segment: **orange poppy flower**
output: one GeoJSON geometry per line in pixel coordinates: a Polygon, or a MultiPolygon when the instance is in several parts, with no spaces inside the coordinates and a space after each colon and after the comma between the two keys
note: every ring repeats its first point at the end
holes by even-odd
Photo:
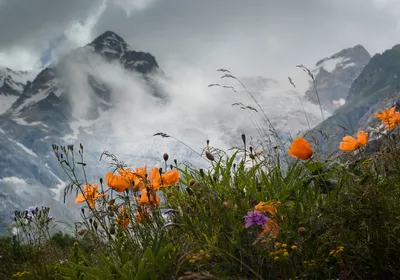
{"type": "Polygon", "coordinates": [[[154,205],[155,206],[159,206],[160,204],[160,197],[155,193],[157,192],[153,191],[148,192],[148,191],[146,188],[141,191],[141,197],[136,199],[140,207],[145,205],[150,206],[154,205]]]}
{"type": "Polygon", "coordinates": [[[363,146],[367,143],[368,139],[368,133],[367,133],[363,131],[359,131],[357,134],[357,139],[351,136],[345,136],[339,146],[339,149],[343,151],[353,151],[359,147],[363,146]]]}
{"type": "Polygon", "coordinates": [[[125,208],[123,205],[120,212],[120,217],[116,220],[116,224],[120,224],[121,223],[123,230],[126,230],[128,227],[130,220],[129,222],[129,217],[125,210],[125,208]]]}
{"type": "Polygon", "coordinates": [[[386,126],[386,127],[388,130],[392,130],[394,128],[398,125],[400,124],[400,112],[395,112],[393,116],[391,118],[384,122],[386,126]]]}
{"type": "Polygon", "coordinates": [[[154,167],[150,172],[149,177],[150,183],[153,189],[153,190],[157,190],[163,187],[169,186],[179,182],[180,178],[180,173],[176,170],[170,170],[165,173],[161,175],[160,174],[158,167],[154,167]]]}
{"type": "Polygon", "coordinates": [[[136,219],[138,222],[142,222],[144,217],[146,216],[147,218],[150,214],[147,210],[146,208],[141,208],[143,209],[140,209],[138,213],[136,215],[136,219]]]}
{"type": "Polygon", "coordinates": [[[134,172],[130,169],[129,168],[125,169],[119,169],[118,171],[120,175],[121,176],[125,178],[130,184],[134,186],[133,189],[135,192],[140,191],[145,188],[146,182],[147,165],[143,168],[136,168],[136,172],[134,172]]]}
{"type": "Polygon", "coordinates": [[[86,201],[88,203],[89,209],[93,209],[95,206],[95,200],[99,199],[98,198],[106,196],[106,194],[102,194],[98,193],[98,191],[99,185],[94,185],[96,184],[90,185],[84,184],[83,187],[84,191],[83,195],[82,193],[78,194],[78,195],[75,200],[75,203],[81,203],[86,201]]]}
{"type": "Polygon", "coordinates": [[[271,234],[272,239],[273,238],[277,238],[279,234],[279,227],[277,223],[274,219],[268,219],[265,225],[262,226],[263,230],[259,235],[259,236],[263,236],[267,234],[271,234]]]}
{"type": "Polygon", "coordinates": [[[273,216],[278,212],[277,208],[280,204],[280,202],[278,201],[272,200],[267,202],[263,202],[257,203],[259,204],[255,206],[255,210],[261,213],[263,212],[267,212],[273,216]]]}
{"type": "Polygon", "coordinates": [[[116,175],[111,172],[108,172],[105,177],[105,180],[108,186],[112,189],[118,192],[123,192],[132,187],[132,185],[128,179],[124,176],[116,175]]]}
{"type": "Polygon", "coordinates": [[[390,109],[387,109],[387,108],[375,114],[375,118],[377,118],[383,121],[385,121],[391,118],[392,118],[395,113],[396,109],[396,106],[394,106],[390,109]]]}
{"type": "Polygon", "coordinates": [[[293,143],[292,143],[288,152],[291,156],[295,158],[299,158],[303,160],[307,160],[308,159],[312,156],[313,152],[311,147],[309,143],[302,137],[301,137],[294,139],[293,143]]]}

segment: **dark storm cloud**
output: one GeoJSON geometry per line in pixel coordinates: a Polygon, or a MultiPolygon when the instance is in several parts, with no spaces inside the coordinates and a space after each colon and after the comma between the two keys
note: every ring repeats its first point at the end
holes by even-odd
{"type": "Polygon", "coordinates": [[[92,34],[96,35],[111,29],[120,34],[135,48],[151,52],[159,59],[161,63],[176,59],[210,68],[227,67],[251,74],[271,75],[276,74],[284,74],[285,69],[299,63],[313,64],[318,60],[347,47],[362,43],[371,53],[380,52],[396,43],[399,33],[396,29],[396,14],[390,13],[390,0],[342,0],[328,1],[306,0],[253,0],[249,1],[237,0],[159,0],[146,10],[133,13],[129,17],[119,8],[110,6],[100,19],[92,34]],[[374,4],[379,2],[384,4],[379,8],[374,4]]]}
{"type": "Polygon", "coordinates": [[[99,4],[99,0],[4,0],[0,2],[0,53],[13,48],[38,49],[42,48],[47,44],[49,40],[60,35],[63,31],[72,21],[81,20],[85,18],[94,6],[99,4]]]}

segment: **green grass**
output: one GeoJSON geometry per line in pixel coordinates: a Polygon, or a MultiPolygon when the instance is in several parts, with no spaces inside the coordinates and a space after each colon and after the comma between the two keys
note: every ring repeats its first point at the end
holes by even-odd
{"type": "MultiPolygon", "coordinates": [[[[28,272],[19,279],[338,279],[398,279],[400,275],[400,151],[398,143],[388,139],[382,152],[371,159],[361,152],[356,160],[353,154],[320,161],[317,155],[307,161],[293,161],[287,170],[264,164],[264,159],[254,157],[254,152],[246,151],[251,165],[238,160],[238,154],[212,161],[210,170],[181,169],[181,184],[162,189],[165,200],[161,206],[152,208],[151,215],[140,222],[136,221],[135,216],[138,209],[132,193],[113,194],[116,203],[110,203],[111,195],[97,201],[96,212],[85,209],[81,224],[74,237],[59,234],[37,241],[27,242],[2,238],[0,248],[0,278],[9,280],[17,272],[28,272]],[[269,235],[259,236],[261,226],[245,228],[243,218],[258,202],[279,200],[278,212],[273,216],[266,214],[279,224],[279,235],[275,238],[269,235]],[[125,231],[114,222],[120,213],[110,205],[123,205],[128,207],[129,226],[125,231]],[[166,220],[161,216],[161,209],[173,209],[166,220]]],[[[72,150],[64,149],[71,157],[72,150]]]]}

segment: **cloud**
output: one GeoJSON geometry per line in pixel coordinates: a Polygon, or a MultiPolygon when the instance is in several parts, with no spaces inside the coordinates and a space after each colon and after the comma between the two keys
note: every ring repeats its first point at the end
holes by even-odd
{"type": "Polygon", "coordinates": [[[194,66],[210,71],[220,67],[228,68],[242,75],[263,75],[271,77],[284,77],[289,69],[297,64],[302,63],[310,67],[323,57],[329,56],[345,48],[362,43],[371,53],[381,52],[397,43],[398,33],[396,28],[397,17],[390,12],[390,7],[394,7],[394,0],[386,4],[389,9],[378,8],[373,4],[374,0],[330,1],[257,0],[245,2],[239,0],[199,1],[172,0],[157,2],[147,9],[129,17],[119,9],[111,7],[103,14],[95,28],[95,35],[109,29],[121,34],[136,49],[148,51],[156,56],[162,66],[173,60],[189,63],[194,66]]]}
{"type": "Polygon", "coordinates": [[[145,9],[149,7],[157,1],[158,0],[113,0],[113,4],[121,8],[125,11],[127,16],[130,17],[133,12],[136,11],[140,11],[145,9]]]}
{"type": "MultiPolygon", "coordinates": [[[[204,160],[186,146],[171,138],[153,137],[156,132],[164,132],[187,144],[197,152],[201,152],[205,145],[207,139],[211,140],[211,145],[223,149],[241,145],[241,134],[245,133],[254,137],[260,137],[253,123],[267,127],[258,114],[253,111],[240,109],[240,106],[231,106],[235,102],[242,102],[246,105],[257,107],[245,91],[235,81],[220,79],[221,72],[209,73],[190,65],[176,62],[167,68],[176,69],[168,73],[168,84],[163,77],[155,76],[156,81],[166,87],[168,98],[161,100],[151,94],[148,85],[143,81],[141,76],[123,69],[120,65],[107,63],[98,56],[89,56],[89,64],[82,64],[78,58],[67,65],[67,82],[71,87],[71,99],[73,106],[73,111],[82,129],[96,138],[80,135],[79,142],[90,143],[90,151],[96,159],[104,149],[112,152],[132,167],[160,163],[161,156],[165,151],[181,162],[190,159],[192,164],[200,166],[204,164],[204,160]],[[97,96],[88,85],[86,77],[90,74],[95,77],[98,83],[106,85],[113,91],[111,101],[116,108],[110,111],[101,111],[98,119],[88,122],[86,115],[97,96]],[[237,92],[219,87],[208,87],[212,82],[234,86],[237,92]]],[[[272,83],[267,88],[261,83],[252,80],[246,82],[250,89],[258,91],[255,95],[279,131],[295,133],[308,128],[296,93],[288,86],[272,83]]],[[[318,106],[304,101],[310,118],[313,124],[319,123],[320,114],[318,106]]],[[[98,162],[93,162],[93,166],[98,166],[98,162]]],[[[96,174],[100,171],[96,169],[92,174],[96,174]]]]}

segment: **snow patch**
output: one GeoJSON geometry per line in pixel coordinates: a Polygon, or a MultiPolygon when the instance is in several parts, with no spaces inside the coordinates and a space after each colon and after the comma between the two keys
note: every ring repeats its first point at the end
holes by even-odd
{"type": "Polygon", "coordinates": [[[328,59],[323,62],[319,65],[317,69],[322,68],[327,71],[330,72],[331,72],[336,68],[338,64],[342,63],[345,59],[346,58],[340,57],[333,59],[328,59]]]}
{"type": "Polygon", "coordinates": [[[18,124],[26,126],[33,126],[42,125],[42,126],[47,128],[48,127],[47,125],[37,121],[29,123],[27,122],[22,118],[13,118],[12,120],[16,122],[18,124]]]}
{"type": "Polygon", "coordinates": [[[354,64],[356,63],[352,62],[347,64],[342,68],[346,68],[351,67],[356,65],[354,64]]]}
{"type": "Polygon", "coordinates": [[[18,146],[21,148],[27,153],[33,156],[36,156],[37,158],[37,154],[35,153],[31,150],[26,147],[22,144],[12,139],[8,138],[9,141],[13,142],[18,146]]]}
{"type": "Polygon", "coordinates": [[[0,179],[0,182],[10,183],[15,184],[27,184],[26,181],[17,177],[7,177],[0,179]]]}
{"type": "Polygon", "coordinates": [[[2,114],[7,111],[18,98],[18,96],[10,95],[1,95],[0,93],[0,114],[2,114]]]}
{"type": "Polygon", "coordinates": [[[343,106],[345,103],[346,102],[345,99],[341,98],[338,100],[334,100],[331,102],[335,105],[338,105],[343,106]]]}
{"type": "Polygon", "coordinates": [[[16,112],[20,111],[25,107],[38,102],[48,97],[50,93],[54,93],[58,97],[63,93],[64,89],[62,85],[60,80],[56,78],[53,78],[47,88],[39,90],[37,93],[26,99],[25,99],[23,103],[16,108],[16,112]]]}

